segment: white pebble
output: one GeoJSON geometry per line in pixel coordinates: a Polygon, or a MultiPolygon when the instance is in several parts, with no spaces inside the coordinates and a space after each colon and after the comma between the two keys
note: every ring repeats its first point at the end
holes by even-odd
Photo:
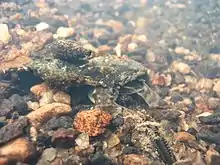
{"type": "Polygon", "coordinates": [[[73,28],[65,27],[59,27],[56,32],[57,33],[52,36],[56,39],[59,38],[66,38],[71,37],[74,33],[74,29],[73,28]]]}
{"type": "Polygon", "coordinates": [[[6,44],[10,41],[11,37],[10,32],[9,34],[9,29],[7,25],[8,24],[5,24],[1,23],[0,26],[0,31],[1,29],[0,36],[0,41],[1,41],[5,44],[6,44]]]}
{"type": "Polygon", "coordinates": [[[35,26],[36,30],[37,31],[41,31],[45,30],[49,28],[49,24],[45,23],[46,22],[42,22],[40,23],[35,26]]]}
{"type": "Polygon", "coordinates": [[[86,133],[82,133],[76,138],[78,139],[75,139],[76,144],[78,145],[80,149],[87,149],[89,146],[90,145],[89,140],[89,135],[86,133]]]}

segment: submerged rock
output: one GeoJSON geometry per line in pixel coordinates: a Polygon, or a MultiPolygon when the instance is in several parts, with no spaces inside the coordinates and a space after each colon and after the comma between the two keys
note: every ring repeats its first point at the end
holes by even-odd
{"type": "Polygon", "coordinates": [[[65,87],[70,86],[76,84],[93,86],[94,88],[98,87],[107,88],[110,94],[110,97],[117,98],[119,94],[125,96],[136,95],[142,98],[148,105],[153,106],[158,106],[159,97],[148,85],[148,79],[147,68],[141,64],[129,58],[121,58],[117,56],[105,54],[105,55],[96,54],[90,50],[83,48],[82,44],[78,42],[70,40],[61,40],[56,40],[48,45],[42,50],[33,54],[33,58],[32,62],[27,65],[35,74],[39,76],[47,82],[52,85],[62,87],[65,83],[65,87]]]}
{"type": "Polygon", "coordinates": [[[28,118],[24,117],[12,123],[10,123],[6,125],[0,129],[0,144],[6,143],[7,142],[17,137],[22,135],[23,133],[24,135],[24,130],[28,125],[28,118]]]}

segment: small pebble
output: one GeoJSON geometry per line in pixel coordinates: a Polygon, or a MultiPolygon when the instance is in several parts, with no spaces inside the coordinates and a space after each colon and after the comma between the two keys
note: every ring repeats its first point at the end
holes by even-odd
{"type": "Polygon", "coordinates": [[[67,38],[72,36],[75,32],[73,28],[63,27],[59,27],[57,30],[56,34],[53,35],[53,36],[55,39],[60,38],[67,38]]]}
{"type": "Polygon", "coordinates": [[[220,99],[218,98],[214,98],[212,97],[208,99],[208,105],[209,109],[215,110],[219,108],[220,108],[220,99]]]}
{"type": "Polygon", "coordinates": [[[175,62],[173,62],[171,67],[172,67],[174,71],[177,71],[183,74],[189,74],[191,71],[191,69],[189,65],[185,63],[181,62],[173,61],[175,62]]]}
{"type": "Polygon", "coordinates": [[[214,84],[213,89],[213,91],[217,92],[215,93],[220,93],[220,80],[219,80],[214,84]]]}
{"type": "Polygon", "coordinates": [[[50,91],[45,91],[47,92],[43,93],[42,97],[39,101],[40,108],[41,107],[44,105],[52,103],[54,101],[53,98],[53,91],[52,90],[48,90],[50,91]]]}
{"type": "Polygon", "coordinates": [[[49,28],[49,24],[45,23],[46,22],[42,22],[40,23],[35,26],[36,30],[37,31],[41,31],[45,30],[49,28]]]}
{"type": "Polygon", "coordinates": [[[112,120],[111,124],[115,126],[116,127],[122,126],[124,123],[124,118],[123,117],[118,115],[119,116],[114,117],[112,120]]]}
{"type": "Polygon", "coordinates": [[[52,118],[47,122],[46,123],[44,126],[46,130],[55,130],[59,128],[70,128],[72,127],[73,119],[71,117],[67,116],[63,116],[59,117],[54,117],[52,118]]]}
{"type": "Polygon", "coordinates": [[[147,165],[149,164],[147,160],[144,156],[135,154],[128,154],[130,155],[125,155],[123,163],[123,165],[147,165]]]}
{"type": "Polygon", "coordinates": [[[46,148],[42,154],[42,159],[45,159],[43,160],[51,162],[56,158],[57,152],[58,151],[54,148],[47,148],[47,150],[46,148]]]}
{"type": "Polygon", "coordinates": [[[116,134],[112,133],[108,138],[106,141],[107,143],[107,147],[108,149],[113,147],[119,144],[120,143],[120,139],[119,138],[116,134]]]}
{"type": "Polygon", "coordinates": [[[55,148],[71,148],[73,146],[75,138],[76,138],[77,134],[75,130],[71,129],[70,129],[61,128],[54,132],[54,133],[51,140],[53,145],[57,147],[55,148]]]}
{"type": "Polygon", "coordinates": [[[195,88],[198,90],[203,90],[201,89],[207,90],[208,90],[208,91],[212,89],[213,84],[213,80],[207,78],[204,78],[200,79],[197,83],[195,88]]]}
{"type": "Polygon", "coordinates": [[[104,154],[100,152],[96,152],[91,159],[91,164],[94,165],[111,165],[112,163],[111,159],[104,154]]]}
{"type": "Polygon", "coordinates": [[[39,97],[40,96],[42,96],[45,92],[49,90],[49,86],[47,84],[43,83],[39,84],[38,84],[31,87],[30,90],[32,93],[39,97]]]}
{"type": "Polygon", "coordinates": [[[1,31],[0,36],[0,42],[1,40],[4,44],[8,44],[9,40],[10,42],[11,37],[9,31],[8,25],[6,24],[0,23],[0,27],[1,31]]]}
{"type": "Polygon", "coordinates": [[[87,110],[81,111],[77,113],[74,119],[74,123],[73,123],[75,128],[80,132],[85,132],[89,134],[89,136],[96,136],[104,132],[105,131],[105,127],[110,124],[111,119],[112,121],[112,116],[108,113],[102,110],[98,109],[93,109],[91,110],[87,110]]]}
{"type": "Polygon", "coordinates": [[[38,102],[36,102],[28,101],[27,104],[28,108],[32,110],[35,110],[39,108],[40,106],[38,102]]]}
{"type": "Polygon", "coordinates": [[[53,96],[53,99],[55,102],[62,103],[70,105],[71,103],[71,99],[70,95],[62,91],[60,91],[56,92],[53,96]]]}
{"type": "Polygon", "coordinates": [[[81,133],[75,140],[76,144],[78,145],[80,149],[85,149],[89,148],[90,143],[89,140],[89,135],[86,133],[81,133]]]}
{"type": "Polygon", "coordinates": [[[23,115],[27,113],[28,112],[27,110],[27,106],[28,108],[27,104],[23,98],[22,96],[21,98],[21,96],[17,94],[13,94],[9,99],[10,100],[12,105],[13,105],[13,109],[19,113],[19,114],[23,115]]]}
{"type": "Polygon", "coordinates": [[[184,142],[185,141],[196,140],[195,136],[194,136],[187,132],[178,132],[177,134],[176,132],[175,139],[177,141],[183,141],[184,142]]]}

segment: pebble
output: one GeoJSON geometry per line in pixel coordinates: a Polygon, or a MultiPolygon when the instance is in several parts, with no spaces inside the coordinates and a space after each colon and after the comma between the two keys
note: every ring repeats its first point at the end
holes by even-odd
{"type": "Polygon", "coordinates": [[[122,116],[118,115],[112,119],[111,125],[113,125],[115,127],[119,127],[123,125],[124,123],[124,118],[122,116]]]}
{"type": "Polygon", "coordinates": [[[196,140],[195,136],[192,135],[187,132],[178,132],[177,134],[176,132],[175,139],[177,141],[184,141],[182,142],[187,141],[196,140]]]}
{"type": "Polygon", "coordinates": [[[128,52],[130,52],[136,49],[138,46],[137,44],[132,42],[133,43],[129,43],[128,46],[128,52]]]}
{"type": "Polygon", "coordinates": [[[28,101],[27,104],[28,108],[32,110],[37,110],[40,106],[38,102],[36,102],[28,101]]]}
{"type": "Polygon", "coordinates": [[[46,22],[42,22],[38,24],[35,26],[35,27],[37,31],[41,31],[45,30],[49,28],[49,24],[45,23],[46,22]]]}
{"type": "Polygon", "coordinates": [[[174,71],[177,71],[183,74],[189,74],[191,71],[191,69],[189,65],[185,63],[181,62],[173,61],[175,62],[173,62],[171,67],[172,67],[174,71]]]}
{"type": "Polygon", "coordinates": [[[105,127],[110,124],[111,119],[112,121],[112,116],[106,112],[99,109],[94,109],[90,110],[87,110],[81,111],[77,113],[74,119],[74,127],[80,132],[85,132],[89,134],[89,136],[96,136],[104,132],[105,131],[105,127]]]}
{"type": "Polygon", "coordinates": [[[108,150],[109,148],[113,148],[114,147],[120,143],[120,139],[119,138],[116,134],[112,133],[108,138],[106,141],[107,142],[107,146],[108,150]]]}
{"type": "Polygon", "coordinates": [[[41,107],[44,105],[52,103],[54,101],[53,98],[53,92],[54,91],[50,90],[48,91],[44,93],[43,93],[42,97],[39,101],[40,108],[41,107]]]}
{"type": "Polygon", "coordinates": [[[185,82],[186,84],[194,88],[195,88],[196,85],[198,81],[196,77],[188,75],[186,75],[185,77],[184,75],[185,82]]]}
{"type": "Polygon", "coordinates": [[[14,110],[18,112],[19,114],[23,115],[27,113],[28,112],[27,110],[27,106],[28,108],[26,101],[21,96],[17,94],[13,94],[9,99],[10,100],[14,110]]]}
{"type": "Polygon", "coordinates": [[[59,128],[70,128],[72,127],[73,119],[71,117],[67,116],[63,116],[59,117],[54,117],[52,118],[47,122],[46,123],[44,126],[46,130],[55,130],[59,128]]]}
{"type": "Polygon", "coordinates": [[[154,75],[152,79],[152,84],[155,85],[161,86],[165,86],[166,82],[165,81],[165,77],[160,75],[158,74],[160,73],[158,73],[154,75]]]}
{"type": "Polygon", "coordinates": [[[14,122],[10,123],[6,125],[0,129],[0,144],[3,144],[9,141],[14,138],[15,138],[24,134],[24,130],[28,125],[28,119],[25,117],[22,118],[14,122]]]}
{"type": "Polygon", "coordinates": [[[132,146],[128,146],[128,145],[124,147],[122,153],[125,154],[137,154],[139,151],[136,147],[132,146]]]}
{"type": "Polygon", "coordinates": [[[33,143],[32,143],[26,138],[21,137],[13,140],[0,147],[0,157],[6,157],[10,160],[17,161],[21,161],[23,162],[28,159],[36,153],[36,149],[33,143]]]}
{"type": "Polygon", "coordinates": [[[42,159],[45,159],[43,160],[51,162],[56,158],[57,152],[58,151],[54,148],[47,148],[47,150],[46,148],[42,154],[42,159]]]}
{"type": "Polygon", "coordinates": [[[204,78],[200,79],[197,83],[195,88],[198,90],[202,90],[202,89],[210,91],[212,88],[213,84],[213,80],[207,78],[204,78]]]}
{"type": "Polygon", "coordinates": [[[43,95],[43,93],[44,93],[49,90],[49,86],[47,84],[43,83],[39,84],[37,84],[31,87],[30,90],[32,93],[39,97],[43,95]]]}
{"type": "Polygon", "coordinates": [[[8,117],[9,116],[12,111],[13,113],[13,105],[12,105],[10,100],[6,99],[4,99],[1,104],[0,107],[1,108],[0,113],[0,117],[8,117]]]}
{"type": "Polygon", "coordinates": [[[215,91],[216,93],[220,93],[220,80],[219,80],[214,84],[213,91],[215,91]]]}
{"type": "Polygon", "coordinates": [[[220,108],[220,99],[218,98],[217,98],[212,97],[208,99],[208,105],[209,109],[215,110],[219,108],[220,108]]]}
{"type": "Polygon", "coordinates": [[[70,105],[71,103],[71,96],[69,94],[62,91],[60,91],[56,92],[53,96],[53,100],[56,102],[62,103],[70,105]]]}
{"type": "Polygon", "coordinates": [[[111,165],[112,163],[111,159],[104,154],[100,152],[96,152],[91,159],[91,161],[92,165],[111,165]]]}
{"type": "Polygon", "coordinates": [[[0,26],[1,31],[0,36],[0,42],[1,40],[4,44],[8,44],[9,40],[10,42],[11,37],[9,31],[8,25],[6,24],[1,23],[0,26]]]}
{"type": "Polygon", "coordinates": [[[128,154],[130,155],[125,155],[124,158],[123,165],[147,165],[149,164],[147,160],[144,156],[135,154],[128,154]]]}
{"type": "Polygon", "coordinates": [[[70,129],[61,128],[54,132],[54,133],[51,140],[53,145],[57,147],[55,148],[71,148],[73,146],[75,138],[76,138],[77,134],[75,130],[71,129],[70,129]]]}
{"type": "Polygon", "coordinates": [[[89,135],[86,133],[81,133],[75,140],[76,144],[78,145],[80,149],[85,149],[89,148],[90,143],[89,140],[89,135]]]}
{"type": "Polygon", "coordinates": [[[176,47],[175,50],[174,50],[176,54],[185,55],[189,54],[191,52],[189,50],[183,47],[176,47]]]}
{"type": "Polygon", "coordinates": [[[53,35],[53,38],[57,39],[58,38],[67,38],[72,36],[75,32],[73,28],[63,27],[59,27],[56,32],[57,33],[53,35]]]}
{"type": "Polygon", "coordinates": [[[215,124],[219,124],[220,122],[220,113],[218,112],[216,113],[214,113],[210,115],[206,116],[200,116],[199,119],[201,123],[206,124],[211,124],[209,125],[215,124]]]}
{"type": "Polygon", "coordinates": [[[60,116],[62,113],[62,115],[70,113],[72,110],[72,109],[69,105],[60,103],[53,103],[45,105],[34,111],[32,111],[25,117],[28,117],[31,124],[37,128],[41,126],[42,124],[46,122],[50,119],[55,116],[60,116]]]}

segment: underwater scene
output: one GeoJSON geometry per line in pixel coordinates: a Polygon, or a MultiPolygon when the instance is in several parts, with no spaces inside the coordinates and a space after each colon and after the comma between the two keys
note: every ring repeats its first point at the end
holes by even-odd
{"type": "Polygon", "coordinates": [[[0,165],[220,165],[220,0],[0,0],[0,165]]]}

